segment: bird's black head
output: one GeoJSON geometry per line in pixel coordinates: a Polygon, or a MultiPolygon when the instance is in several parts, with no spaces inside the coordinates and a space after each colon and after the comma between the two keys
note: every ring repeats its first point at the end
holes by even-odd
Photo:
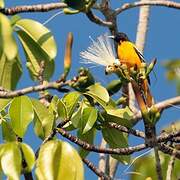
{"type": "Polygon", "coordinates": [[[120,32],[118,33],[114,36],[114,40],[118,43],[125,41],[129,41],[129,39],[127,35],[124,33],[120,32]]]}

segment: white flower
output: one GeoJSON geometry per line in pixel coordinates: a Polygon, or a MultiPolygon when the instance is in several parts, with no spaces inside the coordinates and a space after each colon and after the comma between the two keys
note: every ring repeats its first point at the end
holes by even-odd
{"type": "Polygon", "coordinates": [[[106,66],[113,65],[115,62],[116,64],[118,63],[115,55],[114,46],[112,43],[112,40],[107,36],[109,35],[106,34],[99,36],[95,42],[91,37],[90,37],[92,41],[92,44],[88,47],[86,51],[84,51],[80,52],[80,56],[81,56],[83,60],[82,63],[89,64],[89,63],[103,65],[101,66],[106,66]]]}

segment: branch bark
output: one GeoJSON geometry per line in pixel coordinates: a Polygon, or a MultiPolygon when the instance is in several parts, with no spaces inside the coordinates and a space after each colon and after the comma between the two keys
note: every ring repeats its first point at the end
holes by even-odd
{"type": "MultiPolygon", "coordinates": [[[[154,106],[162,112],[164,109],[170,108],[174,106],[175,105],[180,105],[180,96],[176,96],[178,97],[174,97],[160,102],[155,104],[154,106]]],[[[141,118],[142,120],[142,115],[140,111],[136,114],[135,113],[133,120],[134,118],[134,122],[132,123],[136,124],[141,118]]]]}
{"type": "Polygon", "coordinates": [[[89,168],[98,176],[99,176],[100,179],[103,180],[101,179],[108,180],[112,180],[112,178],[111,177],[107,175],[102,171],[96,167],[95,166],[94,164],[87,159],[84,158],[82,159],[83,161],[87,166],[89,168]]]}
{"type": "Polygon", "coordinates": [[[5,8],[0,9],[0,12],[6,15],[13,15],[26,12],[28,13],[33,12],[45,12],[58,9],[66,8],[68,6],[64,3],[60,2],[58,3],[50,3],[44,4],[28,5],[17,6],[13,7],[5,8]]]}
{"type": "Polygon", "coordinates": [[[162,6],[170,8],[179,9],[180,9],[180,3],[172,1],[166,0],[167,1],[161,0],[147,0],[145,1],[139,1],[132,3],[127,3],[123,5],[119,8],[118,7],[115,11],[116,16],[117,15],[121,13],[126,10],[137,7],[142,6],[162,6]]]}
{"type": "Polygon", "coordinates": [[[75,136],[72,135],[68,133],[68,132],[61,128],[57,128],[57,132],[63,136],[64,137],[68,139],[72,142],[78,145],[84,149],[88,151],[91,151],[99,153],[112,154],[125,155],[129,155],[135,153],[133,152],[138,152],[147,148],[148,148],[147,145],[143,144],[138,145],[136,146],[124,148],[101,148],[83,141],[75,136]]]}

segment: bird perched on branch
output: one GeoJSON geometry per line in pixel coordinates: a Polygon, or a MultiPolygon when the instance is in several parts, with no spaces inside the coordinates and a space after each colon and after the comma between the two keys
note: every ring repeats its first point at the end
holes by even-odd
{"type": "MultiPolygon", "coordinates": [[[[142,67],[142,63],[145,63],[145,60],[143,56],[139,50],[136,47],[134,43],[130,41],[128,37],[125,33],[120,32],[113,36],[109,36],[109,37],[114,39],[114,40],[117,44],[117,55],[119,60],[121,64],[125,64],[126,65],[128,70],[130,71],[130,68],[133,68],[138,71],[142,67]]],[[[143,79],[140,85],[142,91],[144,95],[148,107],[151,107],[153,103],[153,99],[149,89],[148,82],[150,85],[150,80],[148,75],[147,79],[143,79]]]]}

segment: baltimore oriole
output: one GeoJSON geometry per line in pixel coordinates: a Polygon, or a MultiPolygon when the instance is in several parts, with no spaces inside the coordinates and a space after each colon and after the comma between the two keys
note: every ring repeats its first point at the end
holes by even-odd
{"type": "MultiPolygon", "coordinates": [[[[140,67],[141,69],[141,63],[144,62],[145,62],[145,60],[143,56],[139,50],[136,47],[134,43],[130,41],[128,37],[125,33],[120,32],[113,36],[109,36],[114,39],[115,42],[117,42],[117,55],[119,60],[121,64],[125,64],[129,70],[133,67],[138,70],[140,67]]],[[[148,107],[151,107],[153,102],[153,100],[148,84],[148,81],[150,85],[150,80],[148,76],[147,79],[144,79],[141,84],[140,87],[143,93],[146,102],[148,107]]]]}

